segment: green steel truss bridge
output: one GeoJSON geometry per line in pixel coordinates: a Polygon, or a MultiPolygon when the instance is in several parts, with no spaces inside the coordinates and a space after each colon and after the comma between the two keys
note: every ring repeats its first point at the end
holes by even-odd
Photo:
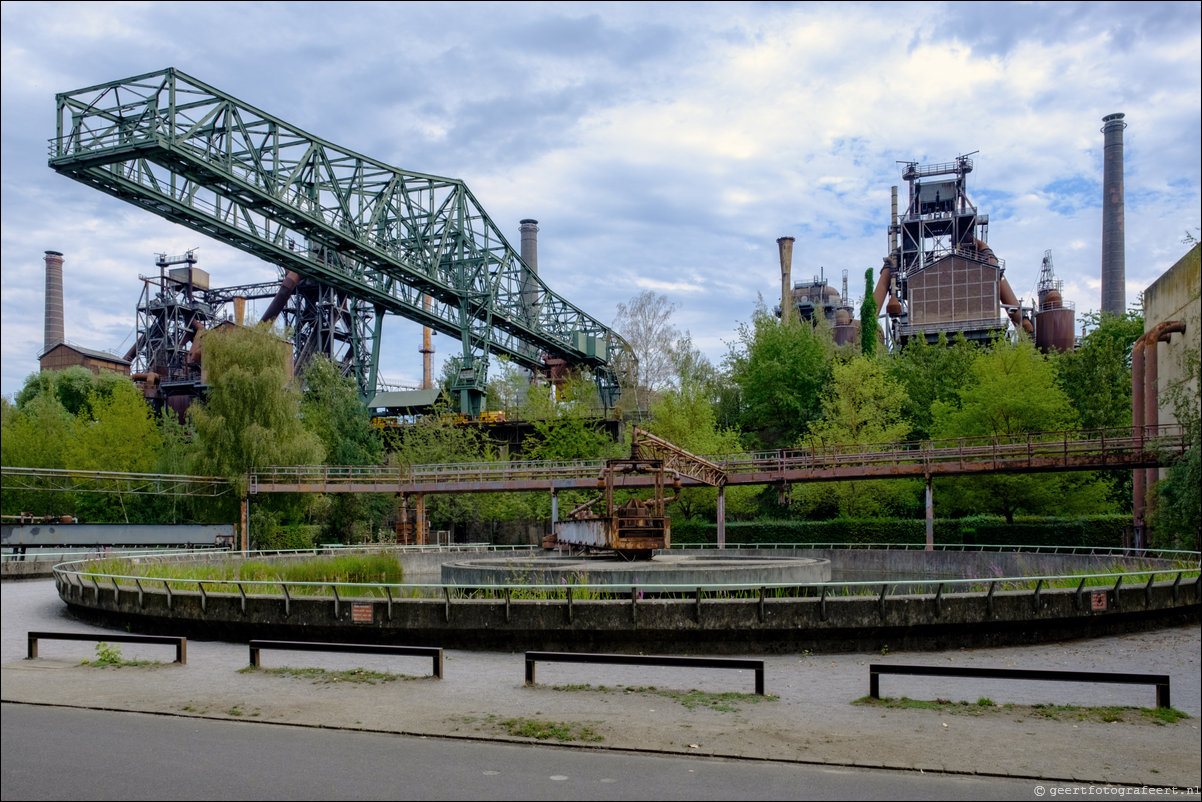
{"type": "Polygon", "coordinates": [[[619,393],[619,371],[635,357],[619,335],[555,293],[525,264],[462,181],[401,170],[322,140],[173,69],[167,69],[57,95],[57,132],[51,141],[49,164],[55,171],[299,274],[338,289],[375,309],[369,365],[360,379],[360,393],[369,398],[376,386],[383,314],[393,313],[461,340],[462,365],[456,386],[462,411],[476,416],[481,410],[490,355],[504,355],[520,366],[539,372],[553,359],[590,370],[606,407],[614,406],[619,393]]]}

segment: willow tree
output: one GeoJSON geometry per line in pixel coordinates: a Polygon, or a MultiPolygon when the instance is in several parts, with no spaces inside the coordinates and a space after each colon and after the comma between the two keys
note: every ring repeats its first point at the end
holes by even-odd
{"type": "Polygon", "coordinates": [[[205,332],[201,339],[208,393],[204,401],[193,405],[190,412],[195,430],[195,473],[229,478],[241,496],[247,489],[248,474],[251,470],[276,465],[292,466],[320,463],[325,450],[318,436],[304,427],[300,409],[300,392],[291,370],[291,345],[279,337],[265,324],[255,328],[226,326],[205,332]]]}

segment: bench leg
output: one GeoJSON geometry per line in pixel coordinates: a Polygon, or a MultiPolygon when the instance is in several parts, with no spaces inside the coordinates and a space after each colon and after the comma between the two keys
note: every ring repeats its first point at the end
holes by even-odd
{"type": "Polygon", "coordinates": [[[879,688],[879,674],[870,669],[870,697],[876,699],[880,699],[879,688]]]}
{"type": "Polygon", "coordinates": [[[526,659],[525,664],[525,684],[530,685],[535,684],[535,661],[530,659],[526,659]]]}
{"type": "Polygon", "coordinates": [[[27,659],[35,659],[38,655],[38,638],[31,636],[28,637],[27,654],[27,659]]]}
{"type": "Polygon", "coordinates": [[[1157,708],[1167,708],[1171,707],[1170,700],[1170,687],[1167,681],[1165,684],[1156,684],[1157,708]]]}
{"type": "Polygon", "coordinates": [[[433,657],[433,673],[435,678],[439,679],[443,679],[443,667],[444,669],[443,652],[440,648],[433,657]]]}

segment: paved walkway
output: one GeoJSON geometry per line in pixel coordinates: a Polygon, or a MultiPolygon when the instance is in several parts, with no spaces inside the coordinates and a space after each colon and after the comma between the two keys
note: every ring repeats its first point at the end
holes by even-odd
{"type": "Polygon", "coordinates": [[[93,643],[44,641],[37,660],[24,660],[24,632],[33,629],[100,631],[65,617],[49,582],[49,597],[31,582],[18,596],[5,582],[0,697],[5,701],[458,738],[528,741],[513,728],[533,721],[567,733],[565,745],[853,766],[1021,777],[1049,781],[1192,788],[1195,795],[1202,775],[1202,628],[1198,625],[1048,645],[910,653],[820,655],[794,654],[765,657],[767,698],[755,697],[752,671],[540,663],[535,686],[525,686],[523,653],[447,651],[444,680],[430,678],[430,658],[265,651],[263,667],[320,667],[330,671],[358,668],[406,675],[406,679],[376,684],[325,681],[261,671],[249,672],[246,644],[189,641],[187,665],[173,665],[170,646],[121,645],[123,658],[163,661],[154,665],[102,669],[80,663],[96,656],[93,643]],[[1154,707],[1153,687],[891,676],[881,678],[882,696],[957,702],[937,709],[903,709],[853,703],[868,694],[868,664],[876,662],[1170,674],[1174,708],[1190,716],[1170,724],[1132,710],[1113,723],[1034,705],[1154,707]]]}

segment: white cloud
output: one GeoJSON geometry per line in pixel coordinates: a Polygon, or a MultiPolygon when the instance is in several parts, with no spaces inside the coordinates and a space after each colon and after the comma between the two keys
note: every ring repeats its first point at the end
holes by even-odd
{"type": "MultiPolygon", "coordinates": [[[[462,178],[515,247],[520,218],[540,220],[540,271],[553,289],[603,322],[644,287],[663,293],[677,306],[676,323],[716,362],[761,295],[772,299],[779,283],[776,237],[795,236],[794,276],[822,273],[836,286],[847,269],[851,295],[860,296],[864,268],[878,268],[885,252],[891,185],[906,195],[897,160],[940,162],[976,150],[968,191],[991,221],[989,236],[1017,293],[1034,286],[1047,248],[1079,314],[1100,306],[1101,116],[1125,111],[1128,300],[1184,252],[1180,237],[1200,224],[1200,102],[1202,30],[1196,3],[688,4],[669,3],[473,4],[452,3],[120,4],[5,2],[0,33],[3,216],[0,225],[3,395],[17,391],[41,347],[41,252],[51,248],[67,254],[68,336],[91,348],[119,348],[133,326],[141,274],[153,271],[153,254],[200,247],[201,264],[219,285],[270,279],[274,267],[53,173],[46,165],[46,142],[54,133],[54,94],[172,66],[325,139],[405,169],[462,178]]],[[[420,329],[390,317],[380,367],[388,379],[420,378],[420,329]]],[[[459,350],[449,337],[437,337],[438,360],[459,350]]]]}

